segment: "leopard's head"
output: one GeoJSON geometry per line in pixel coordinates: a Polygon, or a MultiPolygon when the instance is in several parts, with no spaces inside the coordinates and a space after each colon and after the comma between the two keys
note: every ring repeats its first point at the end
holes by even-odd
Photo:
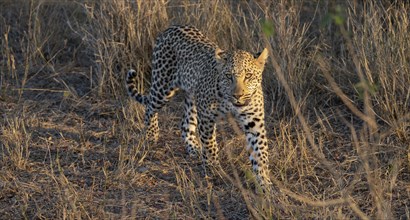
{"type": "Polygon", "coordinates": [[[224,52],[219,49],[215,50],[215,57],[217,61],[217,70],[223,75],[220,83],[224,88],[232,104],[238,107],[247,105],[256,91],[261,88],[262,74],[268,54],[268,50],[266,48],[256,57],[248,52],[240,50],[229,52],[224,52]]]}

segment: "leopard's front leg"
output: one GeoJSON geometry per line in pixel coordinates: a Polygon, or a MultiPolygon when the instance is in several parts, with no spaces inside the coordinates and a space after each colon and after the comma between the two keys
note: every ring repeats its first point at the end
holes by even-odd
{"type": "Polygon", "coordinates": [[[252,167],[253,171],[255,174],[259,183],[260,183],[263,188],[267,188],[271,183],[269,175],[269,170],[268,165],[269,161],[268,156],[268,147],[265,127],[264,116],[263,108],[258,108],[254,109],[250,108],[252,109],[245,110],[238,114],[238,121],[240,125],[244,131],[246,135],[247,145],[247,150],[250,154],[250,160],[252,167]]]}

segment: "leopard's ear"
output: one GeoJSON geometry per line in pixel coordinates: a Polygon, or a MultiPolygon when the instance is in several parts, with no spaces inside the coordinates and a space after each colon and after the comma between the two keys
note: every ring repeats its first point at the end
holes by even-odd
{"type": "Polygon", "coordinates": [[[224,64],[226,61],[226,52],[222,50],[219,48],[218,47],[215,51],[215,57],[218,63],[220,64],[224,64]]]}
{"type": "Polygon", "coordinates": [[[219,48],[218,47],[215,51],[215,58],[217,63],[216,68],[220,73],[223,69],[223,66],[226,64],[227,60],[227,53],[219,48]]]}
{"type": "Polygon", "coordinates": [[[268,48],[264,48],[262,52],[261,52],[257,54],[261,54],[255,59],[256,61],[256,63],[260,69],[263,69],[269,54],[268,50],[266,49],[268,48]]]}

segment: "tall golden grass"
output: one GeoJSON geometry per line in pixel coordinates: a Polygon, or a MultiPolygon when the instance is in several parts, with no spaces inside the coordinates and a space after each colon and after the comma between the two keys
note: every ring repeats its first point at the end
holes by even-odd
{"type": "Polygon", "coordinates": [[[35,218],[45,219],[166,218],[205,218],[232,219],[311,218],[410,219],[410,71],[409,4],[401,1],[272,1],[170,0],[151,1],[135,0],[101,1],[39,0],[15,1],[5,0],[0,2],[0,114],[0,218],[8,219],[35,218]],[[204,176],[200,161],[194,158],[186,159],[179,129],[181,103],[178,97],[160,113],[161,142],[153,147],[146,143],[143,134],[143,108],[127,98],[124,86],[124,75],[130,67],[140,72],[140,91],[146,90],[150,84],[151,54],[156,35],[172,24],[186,24],[196,26],[223,49],[244,49],[255,53],[267,46],[271,52],[264,76],[267,118],[266,123],[269,136],[271,177],[274,183],[274,192],[267,194],[260,193],[249,168],[243,137],[229,118],[218,125],[223,172],[211,179],[204,176]]]}

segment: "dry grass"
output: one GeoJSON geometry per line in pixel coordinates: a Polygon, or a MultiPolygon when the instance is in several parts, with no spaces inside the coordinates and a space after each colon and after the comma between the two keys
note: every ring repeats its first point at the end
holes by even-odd
{"type": "Polygon", "coordinates": [[[410,219],[410,37],[409,5],[398,1],[365,1],[264,1],[191,1],[187,0],[153,1],[134,0],[102,1],[37,0],[19,1],[0,1],[0,114],[0,219],[90,219],[179,218],[188,219],[206,218],[231,219],[312,218],[410,219]],[[149,85],[151,52],[156,35],[170,24],[188,24],[196,26],[224,49],[238,48],[256,52],[267,45],[271,52],[264,79],[272,177],[275,191],[267,195],[259,194],[250,170],[242,136],[228,118],[219,124],[219,144],[222,149],[220,157],[224,170],[213,178],[205,178],[199,160],[186,157],[180,136],[179,121],[182,114],[179,97],[160,113],[161,142],[153,147],[145,143],[142,131],[143,108],[127,98],[123,82],[125,71],[132,67],[141,73],[141,91],[149,85]]]}

